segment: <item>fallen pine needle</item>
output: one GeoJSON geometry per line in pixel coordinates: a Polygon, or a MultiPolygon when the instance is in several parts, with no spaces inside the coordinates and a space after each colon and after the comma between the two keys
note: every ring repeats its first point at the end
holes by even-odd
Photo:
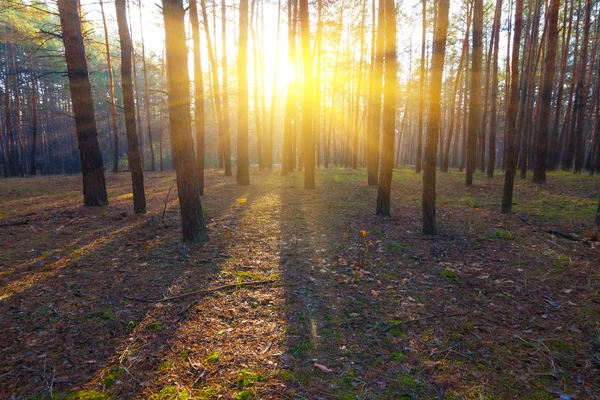
{"type": "Polygon", "coordinates": [[[130,297],[124,294],[124,298],[134,301],[143,302],[153,303],[175,301],[184,298],[196,295],[209,293],[224,290],[237,288],[242,287],[254,286],[259,285],[276,282],[273,280],[263,280],[264,281],[241,282],[243,283],[232,284],[221,286],[213,288],[194,291],[171,297],[165,297],[157,299],[144,298],[140,298],[130,297]]]}

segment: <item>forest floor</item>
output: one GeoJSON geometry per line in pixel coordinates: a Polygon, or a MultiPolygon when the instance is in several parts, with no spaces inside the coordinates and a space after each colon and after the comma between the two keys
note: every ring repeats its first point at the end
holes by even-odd
{"type": "Polygon", "coordinates": [[[278,170],[251,173],[251,187],[240,187],[217,171],[209,171],[203,200],[211,241],[206,245],[186,246],[181,241],[176,187],[164,203],[175,178],[173,173],[145,173],[149,213],[133,215],[129,173],[107,174],[110,206],[101,208],[83,208],[79,176],[0,180],[0,398],[141,399],[510,399],[600,399],[600,245],[594,221],[600,177],[552,173],[544,187],[517,179],[514,215],[499,214],[502,177],[488,179],[478,174],[473,188],[465,188],[463,173],[438,174],[439,236],[432,238],[421,234],[421,176],[405,169],[394,173],[391,219],[374,216],[376,189],[366,185],[365,170],[317,170],[317,189],[304,192],[301,172],[280,178],[278,170]],[[231,284],[239,286],[169,302],[145,303],[130,299],[170,296],[231,284]],[[271,281],[254,286],[238,285],[255,281],[271,281]],[[578,235],[568,239],[550,231],[578,235]]]}

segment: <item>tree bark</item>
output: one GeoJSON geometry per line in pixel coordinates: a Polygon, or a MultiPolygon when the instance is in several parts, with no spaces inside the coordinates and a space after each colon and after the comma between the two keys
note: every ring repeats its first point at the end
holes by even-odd
{"type": "MultiPolygon", "coordinates": [[[[139,4],[140,22],[141,37],[142,51],[142,64],[144,80],[144,103],[146,115],[146,123],[148,138],[148,144],[150,149],[151,161],[151,171],[155,171],[155,156],[153,144],[152,131],[151,125],[150,102],[148,86],[147,71],[145,52],[145,46],[143,26],[143,20],[141,11],[142,9],[141,0],[139,4]]],[[[140,125],[140,130],[144,129],[140,125]]]]}
{"type": "Polygon", "coordinates": [[[303,76],[304,80],[303,85],[302,114],[302,147],[301,151],[304,169],[304,189],[310,190],[315,188],[315,145],[312,119],[313,86],[313,65],[310,47],[310,30],[309,19],[308,0],[299,0],[299,10],[301,33],[302,54],[303,66],[303,76]]]}
{"type": "Polygon", "coordinates": [[[547,46],[544,63],[541,92],[541,99],[539,123],[536,132],[536,158],[533,179],[533,183],[545,183],[546,179],[546,172],[548,153],[548,140],[550,124],[551,104],[556,62],[558,35],[558,15],[560,7],[560,0],[551,0],[549,11],[548,26],[546,41],[547,46]]]}
{"type": "Polygon", "coordinates": [[[62,30],[62,37],[65,49],[65,54],[70,85],[71,100],[74,114],[83,179],[84,206],[102,206],[108,204],[102,155],[100,149],[96,124],[94,106],[81,27],[81,22],[78,11],[78,0],[59,0],[58,5],[62,30]]]}
{"type": "Polygon", "coordinates": [[[578,66],[579,70],[578,75],[576,96],[577,96],[576,108],[577,112],[576,114],[577,124],[575,130],[575,148],[574,173],[580,173],[584,163],[584,151],[585,143],[584,130],[586,106],[587,95],[586,80],[587,57],[590,33],[590,25],[592,6],[592,0],[586,0],[584,23],[584,29],[580,59],[578,66]]]}
{"type": "Polygon", "coordinates": [[[224,163],[225,171],[225,176],[232,176],[231,161],[231,145],[230,132],[229,109],[229,105],[228,96],[229,92],[227,51],[226,26],[226,7],[225,0],[222,0],[221,8],[222,26],[221,24],[222,32],[222,36],[221,40],[222,46],[222,62],[223,108],[223,129],[222,134],[224,163]]]}
{"type": "Polygon", "coordinates": [[[497,0],[495,19],[496,19],[493,35],[492,75],[491,94],[490,119],[489,158],[488,156],[487,176],[491,178],[494,174],[494,170],[496,161],[496,153],[497,121],[498,86],[498,68],[499,70],[498,61],[501,17],[502,11],[502,0],[497,0]]]}
{"type": "Polygon", "coordinates": [[[132,178],[133,204],[135,213],[146,213],[146,208],[143,168],[139,144],[135,116],[135,109],[132,78],[132,62],[131,58],[132,50],[132,45],[128,27],[126,8],[125,0],[115,0],[116,13],[121,45],[121,74],[123,105],[125,120],[125,125],[128,147],[128,163],[132,178]]]}
{"type": "Polygon", "coordinates": [[[117,124],[117,119],[115,97],[114,80],[111,59],[108,33],[104,9],[103,0],[99,0],[103,24],[104,33],[108,75],[109,81],[109,96],[111,115],[111,124],[110,124],[113,135],[113,173],[117,173],[119,169],[119,138],[117,124]]]}
{"type": "Polygon", "coordinates": [[[197,0],[190,0],[189,4],[190,10],[189,9],[191,19],[194,54],[194,117],[196,140],[196,167],[198,190],[200,195],[204,195],[204,174],[205,152],[205,123],[204,100],[204,90],[201,60],[200,37],[200,29],[198,15],[197,4],[197,0]]]}
{"type": "Polygon", "coordinates": [[[426,13],[427,9],[426,4],[426,0],[422,0],[422,37],[421,54],[420,77],[419,100],[419,104],[417,140],[416,167],[416,172],[420,174],[422,167],[422,158],[423,146],[422,142],[423,138],[423,132],[425,101],[425,78],[426,34],[427,24],[426,13]]]}
{"type": "Polygon", "coordinates": [[[514,178],[516,166],[515,130],[516,120],[518,87],[519,79],[519,58],[521,35],[523,4],[523,0],[516,0],[513,44],[511,62],[511,81],[508,114],[507,116],[508,120],[507,126],[506,167],[501,212],[507,214],[512,212],[512,205],[514,178]]]}
{"type": "Polygon", "coordinates": [[[466,185],[471,187],[473,180],[473,175],[476,165],[476,148],[478,133],[481,126],[480,117],[481,83],[482,51],[483,10],[483,0],[474,0],[473,10],[472,55],[472,68],[468,123],[466,185]]]}
{"type": "Polygon", "coordinates": [[[237,71],[238,77],[238,114],[237,123],[238,127],[237,140],[237,156],[238,160],[237,171],[237,184],[241,186],[249,185],[249,167],[248,144],[248,90],[247,55],[248,51],[247,47],[248,35],[248,0],[240,0],[239,40],[238,45],[239,49],[237,71]]]}
{"type": "Polygon", "coordinates": [[[383,101],[382,130],[383,134],[382,143],[382,157],[378,188],[376,214],[382,216],[390,216],[390,198],[394,158],[395,117],[396,101],[397,79],[397,69],[396,28],[396,12],[394,0],[384,0],[385,8],[385,40],[384,51],[385,55],[383,101]]]}
{"type": "Polygon", "coordinates": [[[430,104],[423,174],[423,195],[422,199],[423,215],[423,232],[426,234],[437,235],[436,212],[436,196],[435,192],[436,182],[436,168],[438,137],[442,120],[441,109],[441,102],[442,82],[448,23],[449,4],[449,0],[439,0],[438,5],[434,36],[431,66],[430,99],[430,104]]]}
{"type": "Polygon", "coordinates": [[[181,214],[183,240],[195,243],[208,242],[208,235],[204,219],[198,190],[191,127],[190,102],[190,84],[188,66],[188,49],[186,45],[186,35],[184,25],[184,15],[183,0],[162,0],[166,42],[166,54],[169,110],[172,155],[176,173],[177,184],[181,214]]]}

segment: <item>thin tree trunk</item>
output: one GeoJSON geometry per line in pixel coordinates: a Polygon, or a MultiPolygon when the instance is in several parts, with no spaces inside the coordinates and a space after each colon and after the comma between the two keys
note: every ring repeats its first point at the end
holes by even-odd
{"type": "Polygon", "coordinates": [[[422,198],[423,216],[423,232],[432,235],[437,235],[436,212],[436,197],[435,193],[436,181],[436,168],[438,137],[442,118],[441,111],[441,102],[442,82],[448,23],[449,4],[449,0],[439,0],[438,5],[434,36],[431,67],[430,98],[430,105],[423,173],[423,194],[422,198]]]}
{"type": "Polygon", "coordinates": [[[191,127],[190,102],[190,84],[188,66],[188,51],[184,23],[183,0],[162,0],[165,31],[169,113],[170,124],[172,156],[176,172],[177,185],[181,214],[183,239],[193,243],[208,242],[208,237],[198,190],[191,127]]]}
{"type": "Polygon", "coordinates": [[[374,186],[378,184],[378,180],[380,155],[381,106],[382,85],[384,61],[385,21],[385,0],[379,0],[377,35],[375,47],[374,65],[372,77],[372,90],[370,98],[371,102],[370,107],[370,117],[367,158],[368,184],[374,186]]]}
{"type": "MultiPolygon", "coordinates": [[[[210,71],[212,74],[212,79],[213,103],[216,114],[219,132],[218,139],[219,164],[221,165],[225,156],[224,142],[224,122],[223,111],[220,94],[219,84],[218,69],[211,37],[208,15],[206,9],[206,4],[205,0],[200,0],[200,2],[204,25],[207,44],[208,55],[210,66],[210,71]]],[[[231,164],[229,164],[229,174],[225,171],[226,176],[231,176],[231,164]]]]}
{"type": "Polygon", "coordinates": [[[541,89],[541,100],[539,126],[536,132],[536,159],[533,177],[533,182],[538,183],[545,183],[546,179],[546,170],[548,151],[548,141],[553,85],[555,70],[558,36],[558,15],[560,7],[560,0],[551,0],[549,12],[548,25],[547,48],[545,56],[543,72],[543,79],[541,89]]]}
{"type": "MultiPolygon", "coordinates": [[[[276,39],[275,60],[273,83],[271,102],[269,126],[269,140],[267,152],[267,167],[272,170],[273,164],[273,147],[274,125],[276,105],[277,85],[277,79],[279,68],[279,50],[281,10],[281,0],[278,0],[277,27],[276,39]]],[[[283,166],[283,159],[282,164],[283,166]]]]}
{"type": "MultiPolygon", "coordinates": [[[[470,21],[471,23],[472,7],[470,9],[467,4],[468,9],[467,14],[465,37],[464,38],[459,63],[456,74],[454,88],[452,96],[452,101],[450,109],[450,123],[448,133],[448,137],[445,144],[445,149],[442,155],[442,164],[441,168],[442,172],[448,172],[450,151],[452,140],[454,135],[455,121],[456,99],[457,92],[459,91],[463,67],[465,63],[468,46],[468,40],[470,21]]],[[[459,127],[462,108],[460,105],[461,101],[459,97],[458,102],[459,106],[458,115],[456,119],[459,127]]],[[[458,133],[455,140],[458,144],[458,133]]]]}
{"type": "Polygon", "coordinates": [[[32,95],[31,99],[32,109],[32,137],[30,158],[29,173],[32,177],[36,175],[37,167],[36,156],[37,150],[38,128],[38,108],[37,104],[38,100],[37,91],[37,78],[35,77],[32,59],[32,55],[29,53],[29,63],[31,83],[32,95]]]}
{"type": "Polygon", "coordinates": [[[423,136],[424,112],[425,104],[425,65],[426,61],[425,57],[426,43],[426,34],[427,24],[426,13],[427,9],[426,4],[426,0],[422,0],[422,37],[421,56],[420,77],[419,100],[418,126],[417,137],[416,171],[416,173],[421,173],[422,163],[422,158],[423,146],[422,142],[423,136]]]}
{"type": "Polygon", "coordinates": [[[125,0],[115,0],[116,13],[121,45],[121,79],[122,85],[123,106],[125,117],[125,124],[128,147],[128,162],[132,178],[133,204],[135,213],[146,213],[146,204],[144,186],[143,166],[136,128],[134,99],[132,77],[132,62],[131,58],[132,52],[132,45],[128,27],[125,0]]]}
{"type": "Polygon", "coordinates": [[[103,162],[98,139],[93,100],[82,33],[81,24],[78,11],[78,0],[59,0],[58,3],[67,68],[70,85],[71,100],[75,119],[76,130],[83,176],[83,183],[84,205],[89,206],[102,206],[108,204],[103,162]]]}
{"type": "MultiPolygon", "coordinates": [[[[148,86],[147,71],[145,52],[145,46],[143,26],[143,20],[141,11],[142,9],[141,0],[139,6],[140,19],[140,23],[142,51],[142,63],[144,79],[144,102],[146,114],[146,122],[148,138],[148,144],[150,149],[151,161],[151,171],[155,171],[155,155],[154,151],[152,133],[150,111],[150,103],[148,86]]],[[[142,129],[141,125],[139,129],[142,129]]]]}
{"type": "Polygon", "coordinates": [[[189,5],[190,19],[191,19],[194,55],[194,118],[196,138],[196,169],[199,195],[204,195],[204,174],[205,152],[205,122],[204,99],[204,90],[202,69],[201,60],[200,35],[200,29],[198,15],[197,0],[190,0],[189,5]]]}
{"type": "Polygon", "coordinates": [[[117,118],[115,98],[114,80],[112,68],[108,33],[103,3],[103,0],[100,0],[100,5],[103,24],[105,42],[107,65],[107,69],[109,81],[109,95],[111,114],[111,127],[113,135],[113,173],[117,173],[119,169],[119,138],[117,124],[117,118]]]}
{"type": "Polygon", "coordinates": [[[224,163],[225,171],[225,176],[232,176],[231,163],[231,145],[230,132],[229,109],[228,92],[229,94],[228,75],[228,71],[226,29],[226,7],[225,0],[222,0],[221,12],[222,22],[222,36],[221,40],[222,46],[222,62],[223,96],[223,129],[222,134],[224,163]]]}
{"type": "Polygon", "coordinates": [[[247,62],[248,18],[248,0],[240,0],[239,40],[238,44],[239,48],[237,69],[238,79],[238,117],[237,122],[238,126],[237,149],[238,160],[237,173],[237,184],[241,186],[249,185],[249,169],[248,146],[248,89],[247,66],[247,62]]]}
{"type": "Polygon", "coordinates": [[[481,83],[482,45],[483,15],[483,0],[474,0],[473,10],[473,27],[472,38],[473,42],[472,61],[472,69],[469,112],[468,125],[467,162],[466,185],[471,187],[473,180],[473,175],[476,165],[476,145],[479,130],[481,126],[480,117],[481,83]]]}
{"type": "Polygon", "coordinates": [[[576,93],[577,99],[576,115],[577,123],[575,131],[575,149],[574,172],[580,173],[584,163],[584,151],[585,143],[584,130],[586,106],[587,95],[586,80],[587,57],[590,31],[590,25],[592,6],[592,0],[586,0],[584,23],[584,29],[580,59],[578,66],[579,68],[576,93]]]}
{"type": "Polygon", "coordinates": [[[394,156],[395,118],[396,105],[397,71],[396,26],[396,12],[394,0],[384,0],[385,8],[385,47],[384,86],[383,92],[384,94],[383,104],[382,127],[383,136],[382,141],[382,158],[377,195],[377,201],[376,214],[382,216],[390,216],[390,197],[392,180],[394,156]]]}
{"type": "Polygon", "coordinates": [[[507,139],[506,169],[505,176],[501,212],[507,214],[512,212],[514,177],[516,170],[515,125],[516,127],[517,96],[519,77],[519,55],[521,36],[523,5],[523,0],[516,0],[514,29],[513,44],[511,62],[511,82],[508,114],[507,139]]]}
{"type": "Polygon", "coordinates": [[[502,0],[497,0],[495,20],[495,28],[492,34],[493,38],[492,73],[491,100],[490,119],[489,157],[488,159],[487,174],[488,177],[493,177],[496,160],[496,148],[497,126],[497,113],[498,91],[498,68],[499,70],[498,61],[501,17],[502,11],[502,0]]]}
{"type": "Polygon", "coordinates": [[[301,36],[303,68],[303,76],[304,80],[303,85],[302,118],[302,147],[301,151],[304,169],[304,188],[310,190],[315,188],[315,144],[313,128],[313,110],[312,105],[314,92],[313,91],[313,63],[310,48],[310,30],[309,19],[308,0],[299,0],[299,10],[301,30],[301,36]]]}

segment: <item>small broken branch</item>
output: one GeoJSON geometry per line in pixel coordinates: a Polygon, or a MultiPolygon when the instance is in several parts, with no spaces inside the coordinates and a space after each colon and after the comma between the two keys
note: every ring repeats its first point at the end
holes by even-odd
{"type": "Polygon", "coordinates": [[[560,237],[573,241],[580,242],[588,243],[588,241],[579,237],[576,235],[555,230],[551,229],[547,230],[547,233],[560,237]]]}
{"type": "Polygon", "coordinates": [[[169,297],[164,297],[159,299],[139,298],[131,297],[124,295],[126,299],[140,302],[155,303],[174,301],[184,298],[196,295],[210,293],[218,291],[243,287],[255,286],[275,282],[275,280],[264,280],[262,281],[258,281],[244,282],[235,284],[231,284],[208,289],[199,290],[190,292],[175,296],[169,297]]]}
{"type": "Polygon", "coordinates": [[[30,221],[28,220],[19,220],[21,221],[17,221],[1,224],[0,223],[0,228],[4,227],[17,226],[28,225],[30,221]]]}
{"type": "Polygon", "coordinates": [[[163,211],[162,216],[162,221],[164,224],[164,219],[168,202],[169,196],[171,191],[175,184],[173,184],[169,189],[169,190],[166,197],[163,211]]]}
{"type": "Polygon", "coordinates": [[[398,322],[390,325],[383,329],[383,332],[386,332],[395,327],[405,324],[431,319],[438,317],[450,317],[463,316],[467,314],[465,313],[450,314],[442,313],[437,313],[439,314],[435,314],[422,317],[398,322]]]}

